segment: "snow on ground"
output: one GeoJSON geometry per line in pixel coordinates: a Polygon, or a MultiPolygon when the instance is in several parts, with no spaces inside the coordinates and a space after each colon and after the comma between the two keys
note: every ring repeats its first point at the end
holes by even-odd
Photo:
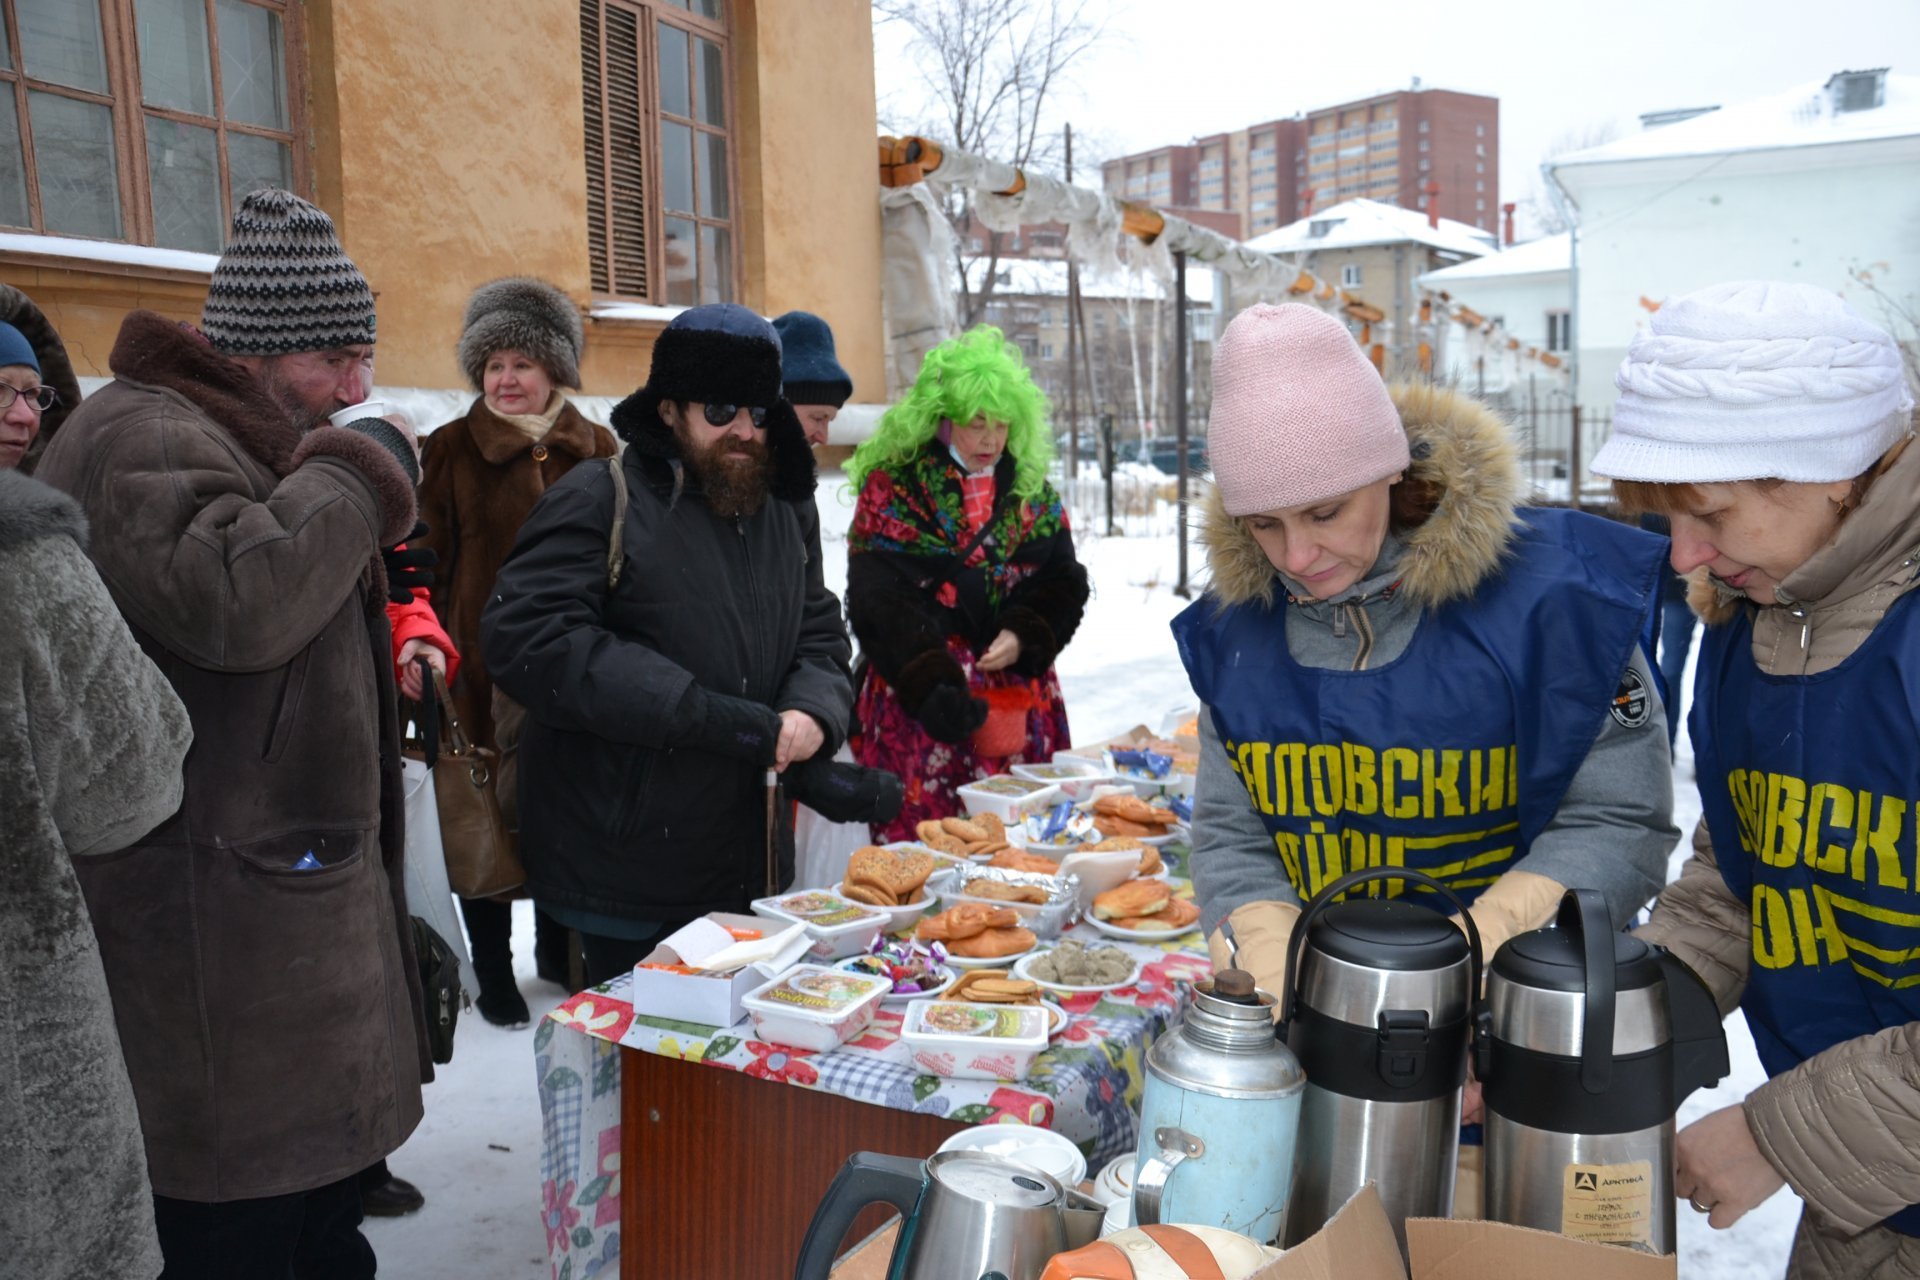
{"type": "MultiPolygon", "coordinates": [[[[428,1205],[407,1219],[369,1221],[367,1227],[384,1275],[412,1280],[546,1280],[545,1243],[539,1216],[540,1117],[534,1079],[531,1030],[501,1031],[470,1012],[460,1019],[455,1057],[426,1091],[426,1118],[408,1143],[389,1160],[394,1171],[422,1187],[428,1205]]],[[[1142,723],[1157,730],[1168,713],[1192,700],[1166,624],[1189,602],[1173,594],[1177,556],[1172,511],[1165,507],[1121,519],[1130,537],[1096,537],[1092,511],[1075,514],[1079,551],[1095,587],[1082,627],[1060,659],[1059,668],[1076,740],[1097,740],[1142,723]]],[[[1800,1205],[1785,1189],[1726,1232],[1714,1232],[1684,1204],[1679,1211],[1680,1273],[1689,1280],[1762,1280],[1782,1274],[1800,1205]]],[[[1737,1101],[1765,1078],[1743,1020],[1737,1012],[1727,1023],[1733,1070],[1719,1088],[1697,1094],[1681,1109],[1681,1124],[1737,1101]]],[[[823,476],[820,492],[825,576],[837,593],[845,586],[845,534],[854,501],[838,472],[823,476]]],[[[563,994],[533,976],[531,904],[515,904],[514,949],[520,984],[537,1021],[563,994]]],[[[1675,766],[1676,824],[1689,834],[1700,815],[1691,751],[1683,728],[1675,766]]],[[[1203,558],[1197,545],[1190,549],[1193,576],[1200,580],[1203,558]]],[[[1669,873],[1677,876],[1687,846],[1682,839],[1669,873]]],[[[1097,491],[1088,489],[1084,505],[1093,506],[1097,491]]]]}

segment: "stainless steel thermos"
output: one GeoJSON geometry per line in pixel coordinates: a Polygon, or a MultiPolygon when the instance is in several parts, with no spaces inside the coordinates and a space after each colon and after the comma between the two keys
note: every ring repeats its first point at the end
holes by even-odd
{"type": "Polygon", "coordinates": [[[1385,867],[1352,873],[1325,887],[1303,913],[1293,933],[1281,1033],[1306,1071],[1294,1181],[1282,1241],[1289,1248],[1313,1234],[1368,1182],[1374,1183],[1405,1252],[1404,1221],[1409,1216],[1448,1217],[1452,1209],[1462,1087],[1476,1025],[1484,1018],[1478,1003],[1481,956],[1478,935],[1460,900],[1438,882],[1417,872],[1385,867]],[[1431,889],[1431,895],[1337,900],[1340,894],[1366,883],[1399,879],[1431,889]],[[1443,913],[1441,899],[1458,909],[1467,934],[1443,913]]]}
{"type": "Polygon", "coordinates": [[[1726,1076],[1729,1062],[1720,1014],[1707,988],[1685,964],[1662,949],[1615,931],[1605,901],[1598,892],[1580,888],[1563,897],[1555,927],[1518,935],[1505,944],[1491,963],[1487,995],[1491,1018],[1487,1067],[1484,1071],[1486,1218],[1665,1255],[1675,1250],[1675,1200],[1672,1188],[1674,1114],[1687,1095],[1726,1076]]]}
{"type": "Polygon", "coordinates": [[[1195,986],[1192,999],[1178,1024],[1154,1042],[1148,1053],[1137,1165],[1133,1181],[1133,1221],[1138,1225],[1173,1223],[1217,1226],[1269,1245],[1278,1235],[1293,1173],[1293,1155],[1305,1078],[1295,1055],[1277,1039],[1273,1021],[1274,996],[1256,989],[1253,978],[1242,970],[1226,969],[1195,986]]]}

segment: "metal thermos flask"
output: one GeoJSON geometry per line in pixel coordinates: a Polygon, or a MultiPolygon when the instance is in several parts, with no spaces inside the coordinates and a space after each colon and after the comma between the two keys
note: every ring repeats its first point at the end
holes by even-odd
{"type": "Polygon", "coordinates": [[[1614,930],[1606,903],[1598,892],[1580,888],[1563,897],[1556,926],[1518,935],[1501,947],[1488,972],[1490,1035],[1484,1080],[1486,1218],[1659,1254],[1674,1253],[1676,1223],[1672,1178],[1675,1111],[1687,1095],[1726,1076],[1729,1064],[1721,1017],[1709,991],[1691,969],[1666,951],[1614,930]]]}
{"type": "Polygon", "coordinates": [[[1277,1038],[1273,1020],[1275,997],[1258,989],[1246,972],[1228,968],[1198,985],[1179,1023],[1150,1047],[1141,1113],[1139,1152],[1133,1182],[1134,1224],[1178,1223],[1216,1226],[1269,1245],[1278,1234],[1293,1172],[1293,1154],[1305,1077],[1294,1054],[1277,1038]]]}
{"type": "Polygon", "coordinates": [[[1405,1251],[1404,1220],[1411,1216],[1448,1217],[1452,1209],[1462,1089],[1475,1028],[1484,1017],[1477,1002],[1481,964],[1479,937],[1460,900],[1440,883],[1418,872],[1386,867],[1354,872],[1325,887],[1295,924],[1281,1032],[1307,1072],[1294,1180],[1282,1242],[1290,1248],[1314,1234],[1354,1194],[1373,1182],[1405,1251]],[[1350,888],[1387,879],[1425,886],[1460,912],[1467,934],[1442,912],[1442,902],[1429,897],[1337,899],[1350,888]]]}

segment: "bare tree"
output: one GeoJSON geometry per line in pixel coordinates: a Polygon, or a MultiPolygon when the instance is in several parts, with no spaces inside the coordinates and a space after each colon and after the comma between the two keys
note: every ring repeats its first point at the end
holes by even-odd
{"type": "Polygon", "coordinates": [[[1569,230],[1571,225],[1559,204],[1551,198],[1543,171],[1545,163],[1564,155],[1602,145],[1622,136],[1623,130],[1618,119],[1594,121],[1562,131],[1550,142],[1540,164],[1529,175],[1526,192],[1516,202],[1519,211],[1540,235],[1555,235],[1569,230]]]}
{"type": "MultiPolygon", "coordinates": [[[[874,0],[875,21],[901,23],[910,33],[909,54],[919,66],[928,96],[919,115],[930,123],[922,129],[961,149],[1036,171],[1056,171],[1061,131],[1053,109],[1072,65],[1105,37],[1104,17],[1093,11],[1095,0],[874,0]]],[[[973,218],[972,194],[957,190],[947,198],[946,214],[955,231],[962,323],[970,326],[983,316],[994,287],[1002,245],[1000,232],[989,232],[984,255],[974,253],[969,242],[973,218]],[[987,261],[976,290],[967,278],[968,263],[981,256],[987,261]]]]}

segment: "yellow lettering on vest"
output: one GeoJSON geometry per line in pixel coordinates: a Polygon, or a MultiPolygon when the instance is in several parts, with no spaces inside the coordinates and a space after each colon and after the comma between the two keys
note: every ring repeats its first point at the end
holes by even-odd
{"type": "Polygon", "coordinates": [[[1481,812],[1484,752],[1477,749],[1468,752],[1468,784],[1467,803],[1469,813],[1476,815],[1481,812]]]}
{"type": "Polygon", "coordinates": [[[1274,769],[1275,781],[1275,812],[1300,817],[1308,816],[1307,797],[1305,791],[1303,767],[1306,747],[1304,743],[1276,744],[1274,769]],[[1286,771],[1285,779],[1281,778],[1280,771],[1284,764],[1286,771]]]}
{"type": "Polygon", "coordinates": [[[1775,969],[1786,968],[1793,963],[1795,949],[1789,910],[1786,900],[1778,890],[1766,884],[1756,883],[1753,888],[1751,913],[1753,958],[1762,968],[1775,969]]]}
{"type": "Polygon", "coordinates": [[[1823,962],[1819,954],[1819,942],[1825,940],[1826,963],[1833,963],[1845,958],[1845,945],[1836,932],[1825,931],[1832,921],[1830,917],[1819,927],[1815,926],[1806,889],[1794,886],[1787,892],[1794,926],[1794,935],[1800,963],[1810,967],[1820,967],[1823,962]]]}
{"type": "Polygon", "coordinates": [[[1340,747],[1332,745],[1314,745],[1308,753],[1308,772],[1312,789],[1313,810],[1319,815],[1330,817],[1340,813],[1344,807],[1345,795],[1340,747]]]}
{"type": "Polygon", "coordinates": [[[1346,795],[1349,811],[1358,816],[1372,816],[1379,812],[1379,788],[1377,778],[1377,759],[1373,749],[1360,744],[1344,743],[1343,754],[1346,795]]]}
{"type": "Polygon", "coordinates": [[[1758,818],[1753,807],[1748,787],[1748,771],[1744,769],[1735,769],[1728,774],[1727,783],[1743,851],[1756,855],[1759,848],[1758,827],[1758,818]]]}
{"type": "Polygon", "coordinates": [[[1342,838],[1345,845],[1345,864],[1350,871],[1381,866],[1381,838],[1378,832],[1369,833],[1350,828],[1342,831],[1342,838]]]}
{"type": "Polygon", "coordinates": [[[1839,844],[1821,844],[1828,830],[1849,828],[1853,825],[1854,803],[1851,789],[1836,784],[1818,783],[1810,789],[1803,858],[1807,865],[1817,870],[1838,875],[1845,874],[1848,855],[1846,846],[1839,844]],[[1823,806],[1827,815],[1822,817],[1823,806]]]}
{"type": "Polygon", "coordinates": [[[1420,807],[1417,791],[1417,782],[1420,762],[1417,754],[1410,749],[1397,747],[1386,750],[1382,761],[1383,789],[1383,811],[1389,818],[1402,819],[1418,816],[1420,807]],[[1402,799],[1402,787],[1405,791],[1402,799]]]}
{"type": "Polygon", "coordinates": [[[1423,811],[1426,817],[1460,817],[1465,811],[1459,791],[1459,779],[1462,751],[1449,749],[1438,752],[1439,764],[1435,767],[1435,752],[1431,750],[1423,752],[1425,775],[1423,779],[1423,811]]]}
{"type": "Polygon", "coordinates": [[[1478,789],[1477,807],[1483,812],[1495,812],[1502,808],[1504,785],[1506,748],[1495,747],[1487,751],[1483,779],[1478,789]]]}
{"type": "Polygon", "coordinates": [[[1517,806],[1519,801],[1517,761],[1518,755],[1517,745],[1506,748],[1507,778],[1506,801],[1502,808],[1517,806]]]}
{"type": "Polygon", "coordinates": [[[1905,819],[1905,802],[1895,796],[1881,796],[1879,820],[1869,825],[1874,795],[1864,790],[1858,793],[1858,816],[1850,869],[1850,878],[1863,884],[1877,884],[1883,887],[1905,890],[1910,884],[1900,862],[1898,847],[1905,819]],[[1875,876],[1869,880],[1867,863],[1870,852],[1875,866],[1875,876]]]}
{"type": "Polygon", "coordinates": [[[1303,872],[1299,851],[1300,839],[1297,833],[1288,831],[1275,832],[1275,843],[1289,881],[1303,901],[1311,896],[1311,888],[1303,872]]]}
{"type": "Polygon", "coordinates": [[[1274,814],[1269,767],[1272,745],[1264,742],[1242,743],[1240,750],[1240,773],[1255,807],[1262,813],[1270,815],[1274,814]]]}
{"type": "Polygon", "coordinates": [[[1799,778],[1787,774],[1771,773],[1766,777],[1768,782],[1765,832],[1759,856],[1766,864],[1774,866],[1790,866],[1797,862],[1802,838],[1802,816],[1805,812],[1806,784],[1799,778]]]}
{"type": "Polygon", "coordinates": [[[1344,873],[1344,864],[1339,835],[1335,833],[1330,834],[1323,823],[1313,822],[1306,839],[1309,858],[1319,877],[1316,893],[1327,884],[1340,878],[1344,873]]]}
{"type": "Polygon", "coordinates": [[[1816,935],[1828,940],[1830,962],[1839,963],[1847,960],[1849,952],[1845,937],[1838,924],[1832,908],[1831,895],[1825,887],[1815,884],[1810,888],[1817,915],[1816,935]]]}

